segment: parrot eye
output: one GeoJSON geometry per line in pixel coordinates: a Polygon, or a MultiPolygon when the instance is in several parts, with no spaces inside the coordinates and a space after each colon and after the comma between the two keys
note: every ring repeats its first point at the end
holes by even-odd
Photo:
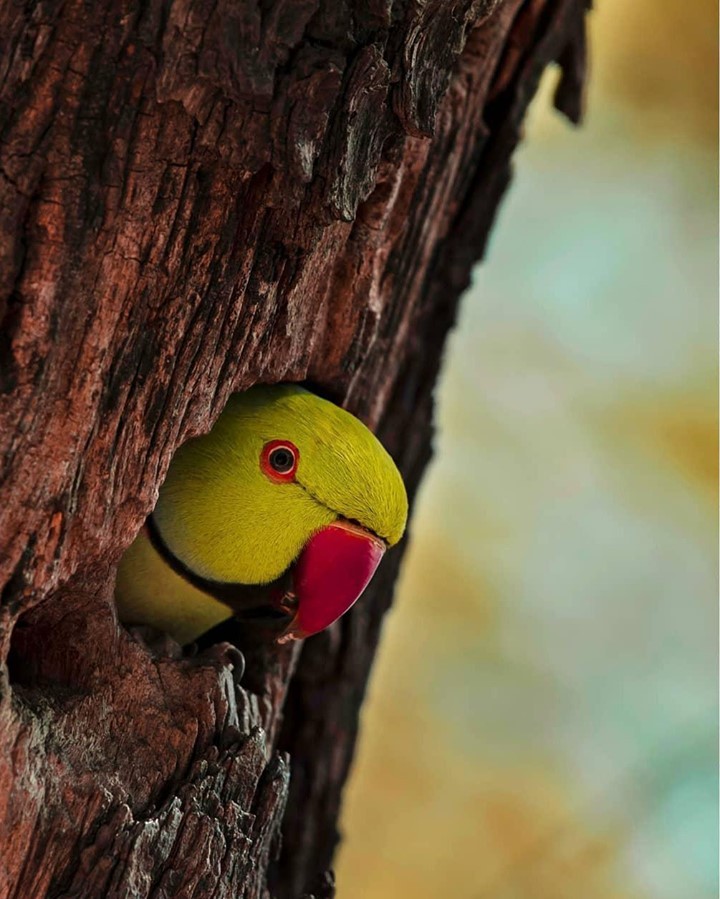
{"type": "Polygon", "coordinates": [[[269,461],[271,466],[276,472],[284,474],[288,472],[294,465],[294,454],[288,448],[282,447],[272,451],[269,457],[269,461]]]}
{"type": "Polygon", "coordinates": [[[292,442],[276,440],[265,444],[261,454],[261,467],[264,472],[272,481],[288,482],[293,480],[296,472],[299,458],[299,452],[292,442]]]}

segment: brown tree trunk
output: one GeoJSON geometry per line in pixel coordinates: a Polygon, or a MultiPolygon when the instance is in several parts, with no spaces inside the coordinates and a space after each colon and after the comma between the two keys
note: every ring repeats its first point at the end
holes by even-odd
{"type": "Polygon", "coordinates": [[[308,381],[379,430],[414,493],[430,452],[432,393],[444,342],[472,265],[481,254],[498,200],[509,181],[509,164],[525,109],[548,62],[561,63],[557,105],[577,121],[583,76],[585,0],[148,0],[0,0],[0,732],[0,897],[328,897],[342,788],[352,759],[361,702],[401,553],[391,552],[367,596],[336,626],[299,649],[254,656],[240,684],[233,648],[221,645],[189,660],[168,647],[151,651],[116,623],[112,601],[115,564],[151,509],[172,453],[183,440],[209,428],[231,393],[257,382],[308,381]]]}

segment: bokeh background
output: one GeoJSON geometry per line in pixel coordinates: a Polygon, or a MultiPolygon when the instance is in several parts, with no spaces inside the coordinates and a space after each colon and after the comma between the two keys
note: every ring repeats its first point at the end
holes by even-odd
{"type": "Polygon", "coordinates": [[[575,132],[551,110],[552,72],[535,102],[486,263],[478,268],[446,356],[438,397],[436,456],[422,488],[395,607],[388,618],[364,714],[362,737],[346,799],[338,875],[340,899],[714,899],[717,895],[717,343],[717,6],[705,0],[602,0],[591,16],[592,67],[586,124],[575,132]]]}

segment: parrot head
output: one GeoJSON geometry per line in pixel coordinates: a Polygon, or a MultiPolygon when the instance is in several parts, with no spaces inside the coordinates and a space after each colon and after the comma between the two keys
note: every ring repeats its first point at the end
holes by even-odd
{"type": "Polygon", "coordinates": [[[258,386],[232,397],[210,433],[186,442],[175,454],[151,519],[156,536],[184,572],[217,596],[231,596],[233,584],[242,590],[255,586],[286,624],[279,638],[281,642],[311,635],[327,627],[351,607],[369,583],[386,549],[399,541],[405,529],[408,507],[406,492],[397,467],[375,436],[352,414],[298,386],[258,386]]]}

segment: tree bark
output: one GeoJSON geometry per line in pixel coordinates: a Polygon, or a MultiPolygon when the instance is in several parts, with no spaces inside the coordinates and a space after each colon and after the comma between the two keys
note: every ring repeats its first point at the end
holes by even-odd
{"type": "Polygon", "coordinates": [[[446,335],[507,183],[524,113],[546,65],[557,60],[562,70],[555,103],[575,122],[581,113],[585,0],[144,0],[0,0],[0,711],[0,897],[330,897],[340,802],[357,735],[359,709],[402,552],[391,552],[363,600],[333,628],[294,649],[256,652],[241,680],[236,650],[226,643],[187,659],[170,642],[149,647],[117,625],[112,600],[115,565],[151,510],[171,456],[182,441],[211,427],[231,392],[258,382],[305,381],[370,423],[395,457],[413,496],[430,453],[432,393],[446,335]]]}

